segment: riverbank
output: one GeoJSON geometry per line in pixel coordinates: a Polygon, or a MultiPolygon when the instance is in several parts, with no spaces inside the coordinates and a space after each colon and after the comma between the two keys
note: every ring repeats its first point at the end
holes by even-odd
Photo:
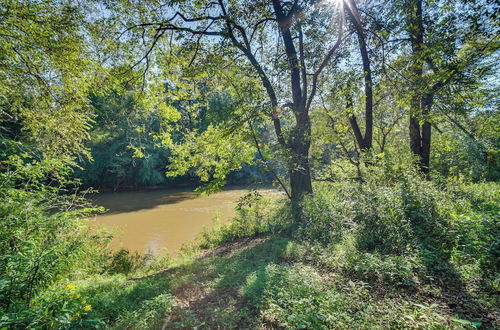
{"type": "Polygon", "coordinates": [[[360,280],[341,270],[345,266],[340,263],[337,270],[326,268],[316,260],[305,255],[307,247],[299,244],[288,236],[265,236],[237,240],[205,252],[201,256],[179,260],[166,269],[150,275],[130,278],[120,275],[110,278],[98,278],[93,284],[83,283],[82,295],[93,296],[90,301],[99,319],[105,319],[112,323],[114,328],[156,329],[191,328],[211,329],[222,328],[256,329],[269,328],[309,329],[328,328],[344,329],[355,326],[362,329],[385,328],[467,328],[498,326],[499,316],[492,299],[482,296],[465,296],[460,288],[452,287],[445,290],[438,284],[430,285],[424,284],[408,287],[380,282],[368,282],[360,280]]]}
{"type": "Polygon", "coordinates": [[[238,203],[233,221],[221,223],[202,233],[176,257],[132,255],[124,250],[114,253],[105,250],[106,242],[102,242],[102,249],[97,248],[99,236],[90,237],[89,245],[78,245],[84,256],[74,268],[37,296],[24,314],[18,313],[4,323],[20,327],[141,329],[178,328],[220,329],[233,328],[339,329],[352,328],[454,328],[461,329],[500,327],[498,261],[498,214],[500,185],[496,183],[437,185],[409,177],[404,183],[382,185],[366,181],[360,189],[348,183],[328,183],[315,185],[315,196],[304,201],[302,222],[294,222],[288,200],[272,199],[253,192],[246,195],[238,203]]]}
{"type": "MultiPolygon", "coordinates": [[[[441,201],[435,196],[434,213],[448,212],[448,218],[422,218],[409,239],[400,240],[405,224],[384,208],[391,207],[386,200],[364,202],[349,194],[347,185],[317,187],[315,203],[304,206],[311,218],[300,225],[292,223],[287,203],[248,197],[247,204],[241,206],[234,221],[220,225],[207,232],[175,259],[158,259],[142,262],[125,273],[95,277],[72,283],[76,288],[74,292],[86,298],[92,308],[81,325],[90,320],[99,320],[103,326],[114,328],[199,328],[203,329],[226,328],[307,328],[311,329],[330,328],[455,328],[462,329],[500,327],[498,292],[498,275],[495,271],[495,257],[484,246],[496,247],[495,236],[487,236],[499,228],[493,223],[489,224],[498,208],[498,184],[479,184],[457,187],[442,194],[447,199],[441,201]],[[348,221],[338,227],[342,214],[350,218],[347,205],[356,204],[355,212],[376,212],[377,217],[388,216],[376,226],[385,230],[382,235],[371,228],[367,233],[363,227],[348,228],[352,223],[348,221]],[[367,247],[367,238],[378,238],[385,252],[367,247]],[[430,221],[437,231],[427,231],[420,237],[418,227],[426,226],[425,221],[430,221]],[[465,213],[458,219],[450,212],[450,207],[458,207],[465,213]],[[441,231],[438,227],[445,225],[462,229],[441,231]],[[400,247],[416,243],[404,251],[400,247]],[[468,242],[465,250],[459,243],[468,242]],[[456,246],[449,250],[443,250],[448,246],[456,246]]],[[[383,192],[388,199],[402,194],[397,186],[383,192]]],[[[419,217],[424,213],[423,195],[417,198],[419,217]]],[[[440,194],[437,189],[426,187],[426,193],[440,194]]],[[[369,186],[365,186],[367,197],[373,194],[369,186]]]]}

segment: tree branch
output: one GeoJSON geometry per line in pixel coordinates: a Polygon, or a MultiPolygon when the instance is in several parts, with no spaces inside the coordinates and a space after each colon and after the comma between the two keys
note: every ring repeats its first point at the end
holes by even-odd
{"type": "Polygon", "coordinates": [[[252,124],[250,120],[248,122],[249,124],[253,139],[258,152],[264,163],[268,169],[278,182],[286,194],[289,199],[291,200],[291,196],[287,189],[285,185],[274,170],[267,161],[262,152],[252,124]]]}
{"type": "MultiPolygon", "coordinates": [[[[335,43],[323,59],[318,68],[314,73],[312,82],[311,93],[307,102],[306,109],[309,110],[317,90],[318,79],[322,71],[328,63],[335,52],[338,49],[342,42],[343,31],[343,27],[344,15],[343,10],[340,10],[339,27],[339,31],[337,39],[335,43]]],[[[343,7],[343,1],[340,6],[343,7]]]]}

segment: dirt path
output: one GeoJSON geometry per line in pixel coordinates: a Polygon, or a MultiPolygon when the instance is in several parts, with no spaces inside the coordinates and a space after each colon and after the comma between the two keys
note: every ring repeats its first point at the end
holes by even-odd
{"type": "Polygon", "coordinates": [[[269,237],[245,239],[216,248],[203,253],[196,259],[194,263],[174,270],[167,270],[161,273],[173,278],[178,285],[173,292],[175,303],[169,318],[164,324],[162,329],[203,327],[208,328],[246,327],[255,322],[255,318],[248,319],[248,316],[257,316],[258,310],[253,311],[246,304],[245,297],[239,289],[245,282],[248,275],[252,269],[252,262],[257,266],[260,262],[248,256],[253,255],[260,258],[260,253],[266,249],[265,245],[269,237]],[[246,313],[239,313],[244,309],[246,313]]]}

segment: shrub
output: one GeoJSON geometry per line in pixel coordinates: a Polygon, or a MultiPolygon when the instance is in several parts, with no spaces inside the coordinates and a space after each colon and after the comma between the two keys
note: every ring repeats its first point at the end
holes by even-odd
{"type": "Polygon", "coordinates": [[[142,301],[137,309],[132,311],[125,311],[121,313],[117,321],[114,325],[114,328],[119,329],[151,329],[155,327],[161,327],[168,314],[170,313],[173,303],[173,297],[167,293],[158,295],[151,299],[142,301]]]}
{"type": "Polygon", "coordinates": [[[396,169],[400,176],[398,180],[388,173],[387,165],[381,166],[374,164],[361,182],[322,183],[316,186],[314,198],[306,198],[304,220],[298,232],[300,237],[327,245],[338,242],[344,232],[354,233],[359,249],[367,251],[376,251],[382,254],[392,254],[401,255],[422,248],[438,245],[440,250],[449,250],[452,244],[448,233],[450,229],[449,213],[454,204],[446,190],[431,182],[427,181],[412,169],[396,169]]]}
{"type": "Polygon", "coordinates": [[[359,249],[370,251],[377,251],[384,254],[401,254],[410,250],[416,244],[413,235],[413,229],[410,220],[406,217],[404,205],[402,202],[401,194],[396,187],[381,187],[367,186],[361,191],[356,200],[358,204],[355,217],[357,223],[359,224],[357,232],[357,241],[359,249]]]}
{"type": "Polygon", "coordinates": [[[476,273],[487,275],[493,277],[500,272],[500,222],[498,218],[498,214],[500,210],[500,186],[496,183],[483,183],[479,184],[456,184],[450,187],[455,197],[457,207],[449,212],[453,227],[453,234],[455,238],[452,252],[454,260],[458,266],[474,264],[476,273]]]}
{"type": "Polygon", "coordinates": [[[287,267],[268,266],[267,269],[270,284],[265,288],[263,298],[263,306],[261,314],[262,318],[267,322],[280,328],[295,329],[299,328],[308,329],[326,329],[339,322],[344,318],[349,318],[345,310],[345,303],[343,298],[340,294],[336,294],[332,291],[326,290],[322,283],[322,278],[310,267],[297,264],[298,265],[287,267]]]}
{"type": "Polygon", "coordinates": [[[355,253],[351,254],[346,258],[346,262],[342,270],[348,275],[366,282],[382,284],[388,284],[395,287],[408,286],[414,285],[417,281],[417,276],[422,270],[419,261],[407,256],[384,256],[378,253],[363,253],[355,253]]]}
{"type": "Polygon", "coordinates": [[[337,268],[343,263],[343,269],[360,279],[372,282],[382,282],[398,285],[409,285],[413,280],[411,273],[423,275],[424,268],[432,276],[451,276],[458,271],[462,277],[478,280],[485,279],[495,288],[499,280],[494,278],[499,271],[500,241],[498,215],[500,202],[497,183],[467,184],[453,179],[429,181],[412,168],[375,162],[368,169],[361,182],[316,183],[314,197],[307,197],[304,202],[304,217],[294,235],[305,245],[298,252],[290,250],[287,255],[303,255],[298,259],[333,267],[337,268]],[[343,261],[330,256],[340,244],[352,240],[356,242],[354,247],[342,250],[343,261]]]}
{"type": "MultiPolygon", "coordinates": [[[[88,229],[80,219],[100,210],[90,206],[84,198],[74,190],[75,183],[66,179],[70,172],[68,162],[52,159],[36,160],[26,154],[6,157],[0,164],[0,234],[0,323],[7,325],[25,326],[33,322],[48,321],[48,317],[39,318],[39,314],[32,306],[37,297],[56,282],[71,276],[76,272],[82,273],[100,268],[104,258],[100,258],[108,241],[98,235],[90,235],[88,229]]],[[[72,305],[72,300],[62,301],[67,296],[62,295],[57,298],[65,308],[72,305]]],[[[47,315],[63,313],[50,310],[47,315]]]]}
{"type": "Polygon", "coordinates": [[[171,283],[171,279],[163,276],[147,276],[132,280],[122,274],[113,275],[105,274],[90,276],[76,283],[77,292],[81,293],[82,297],[88,297],[86,302],[92,306],[92,310],[85,316],[85,320],[99,320],[106,325],[105,328],[128,329],[161,328],[161,322],[166,319],[166,315],[171,309],[174,299],[170,294],[172,290],[171,283]]]}
{"type": "Polygon", "coordinates": [[[105,268],[108,273],[113,274],[128,274],[137,270],[144,268],[149,261],[153,262],[154,257],[148,254],[142,255],[136,252],[132,253],[126,249],[122,248],[115,252],[110,256],[110,260],[109,265],[105,268]]]}
{"type": "Polygon", "coordinates": [[[290,207],[288,202],[280,198],[276,199],[265,197],[256,191],[251,191],[242,196],[237,203],[236,210],[236,215],[229,223],[219,223],[210,230],[204,230],[198,238],[199,246],[203,249],[213,248],[227,242],[230,242],[240,238],[275,232],[291,227],[290,207]]]}
{"type": "Polygon", "coordinates": [[[95,328],[103,325],[101,320],[89,317],[87,316],[92,310],[92,306],[81,294],[76,292],[74,284],[59,284],[58,285],[44,292],[33,301],[33,305],[30,312],[33,313],[27,317],[31,320],[27,328],[42,328],[46,327],[55,328],[63,328],[78,327],[95,328]]]}
{"type": "Polygon", "coordinates": [[[461,176],[470,180],[477,181],[486,178],[495,178],[495,173],[498,169],[498,165],[491,161],[490,155],[482,144],[463,135],[449,132],[443,134],[437,135],[433,143],[432,161],[434,169],[442,175],[449,176],[461,176]]]}
{"type": "Polygon", "coordinates": [[[344,233],[354,227],[354,221],[353,223],[355,203],[351,200],[343,198],[342,194],[335,193],[336,186],[331,186],[323,185],[317,187],[314,196],[306,196],[302,210],[302,221],[295,236],[302,239],[319,242],[324,245],[338,242],[342,237],[344,233]]]}

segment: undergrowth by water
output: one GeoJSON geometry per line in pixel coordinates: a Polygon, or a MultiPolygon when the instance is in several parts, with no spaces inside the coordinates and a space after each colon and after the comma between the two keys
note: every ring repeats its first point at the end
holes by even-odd
{"type": "Polygon", "coordinates": [[[29,323],[34,327],[144,329],[149,328],[288,328],[328,329],[363,328],[494,328],[500,326],[498,292],[500,288],[499,269],[499,223],[500,187],[497,183],[463,184],[450,183],[436,184],[408,174],[402,179],[380,182],[380,178],[358,183],[317,184],[314,197],[304,200],[302,223],[292,222],[288,203],[284,200],[268,199],[254,192],[242,197],[237,207],[237,217],[230,223],[216,225],[212,230],[203,232],[196,243],[185,247],[181,256],[175,259],[132,256],[125,251],[117,252],[100,271],[61,280],[35,299],[32,309],[37,309],[29,323]]]}

